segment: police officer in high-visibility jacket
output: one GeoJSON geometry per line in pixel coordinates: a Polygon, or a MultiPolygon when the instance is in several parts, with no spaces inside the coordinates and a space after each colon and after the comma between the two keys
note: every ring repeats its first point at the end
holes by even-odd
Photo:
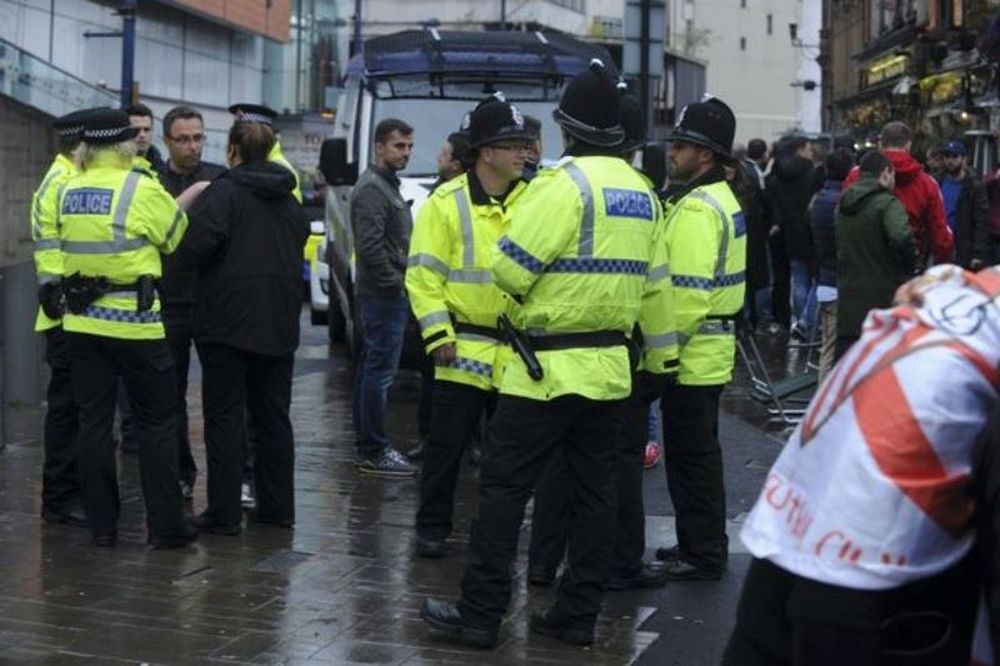
{"type": "Polygon", "coordinates": [[[59,247],[59,232],[56,224],[57,198],[60,187],[77,172],[72,153],[80,143],[88,110],[72,112],[57,119],[52,123],[58,134],[59,151],[33,196],[31,207],[31,226],[40,305],[34,331],[45,334],[45,357],[51,371],[46,395],[47,403],[43,434],[44,455],[42,493],[42,515],[45,522],[86,526],[87,522],[80,495],[80,485],[77,467],[76,441],[79,417],[70,377],[71,360],[68,345],[61,325],[62,305],[62,258],[59,247]]]}
{"type": "Polygon", "coordinates": [[[463,452],[485,412],[491,412],[495,403],[495,370],[497,353],[502,343],[496,325],[498,316],[509,311],[510,298],[494,284],[490,270],[491,250],[508,229],[512,212],[527,185],[521,178],[525,158],[533,138],[519,110],[499,97],[490,97],[470,113],[468,130],[475,161],[467,172],[440,185],[422,207],[413,229],[405,282],[413,311],[421,327],[426,348],[436,364],[429,440],[421,475],[420,500],[416,518],[418,556],[441,557],[447,553],[446,539],[451,533],[455,485],[463,452]]]}
{"type": "MultiPolygon", "coordinates": [[[[277,137],[278,131],[274,126],[274,122],[278,115],[276,111],[266,106],[246,103],[233,104],[227,109],[233,114],[235,122],[256,122],[269,126],[277,137]]],[[[280,141],[276,140],[268,156],[268,161],[281,165],[293,174],[295,181],[295,186],[293,190],[293,197],[301,204],[303,200],[301,189],[300,177],[298,171],[284,155],[282,151],[280,141]]]]}
{"type": "Polygon", "coordinates": [[[668,199],[665,241],[669,255],[680,349],[678,382],[662,395],[665,466],[670,494],[676,513],[677,545],[657,549],[656,558],[663,560],[662,573],[667,580],[714,580],[722,576],[727,560],[726,516],[721,451],[718,439],[718,412],[721,390],[731,379],[735,350],[735,320],[743,304],[746,257],[746,223],[736,195],[726,179],[723,166],[730,158],[736,120],[730,108],[715,97],[685,107],[670,138],[671,176],[685,185],[668,199]]]}
{"type": "Polygon", "coordinates": [[[151,540],[156,548],[177,548],[196,540],[198,532],[186,525],[179,482],[175,432],[177,424],[174,360],[166,343],[153,281],[161,275],[160,252],[173,252],[187,227],[187,217],[155,178],[131,167],[136,148],[133,139],[136,133],[125,112],[108,109],[91,112],[86,121],[82,145],[76,154],[79,173],[60,187],[57,210],[66,310],[62,320],[71,348],[73,391],[80,409],[79,462],[85,508],[97,546],[113,546],[117,540],[119,498],[111,432],[119,376],[124,382],[135,411],[143,491],[151,540]]]}
{"type": "MultiPolygon", "coordinates": [[[[664,585],[666,581],[655,568],[644,566],[645,546],[645,517],[643,495],[643,463],[648,436],[650,403],[657,397],[657,388],[675,378],[677,363],[676,337],[674,331],[672,302],[662,300],[672,296],[665,243],[657,241],[665,231],[662,218],[653,238],[660,255],[650,274],[650,286],[659,285],[663,307],[657,310],[653,320],[640,320],[640,327],[649,327],[650,337],[658,335],[668,375],[650,383],[648,374],[639,375],[625,408],[616,479],[617,518],[615,528],[615,545],[605,590],[620,590],[664,585]]],[[[567,529],[575,499],[565,491],[571,479],[569,463],[559,451],[551,457],[536,488],[532,521],[528,576],[530,585],[551,586],[565,554],[567,529]]],[[[622,158],[630,165],[646,141],[646,120],[639,100],[633,95],[623,93],[621,101],[621,122],[626,137],[622,145],[622,158]]],[[[647,181],[648,188],[655,190],[653,183],[647,181]]],[[[624,82],[618,86],[624,91],[624,82]]]]}
{"type": "MultiPolygon", "coordinates": [[[[611,555],[615,518],[615,471],[624,402],[631,392],[633,364],[629,337],[644,307],[654,314],[663,303],[644,301],[644,294],[662,294],[665,281],[656,279],[652,237],[659,216],[655,196],[644,179],[619,157],[623,137],[615,82],[598,60],[569,83],[554,117],[563,129],[566,156],[552,167],[541,170],[518,201],[509,230],[493,250],[494,282],[522,304],[515,312],[513,339],[519,352],[506,357],[499,372],[500,395],[480,473],[480,492],[459,603],[427,599],[421,613],[427,623],[450,640],[479,647],[493,647],[510,595],[510,572],[525,507],[537,479],[554,449],[563,448],[572,470],[571,492],[575,500],[569,531],[569,571],[562,581],[554,607],[532,618],[531,630],[574,644],[591,644],[611,555]]],[[[650,325],[645,359],[651,369],[666,373],[664,356],[669,332],[650,325]]]]}

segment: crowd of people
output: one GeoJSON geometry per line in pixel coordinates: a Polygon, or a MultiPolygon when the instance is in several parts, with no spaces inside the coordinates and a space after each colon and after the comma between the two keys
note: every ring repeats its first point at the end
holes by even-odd
{"type": "MultiPolygon", "coordinates": [[[[931,174],[911,156],[912,131],[897,121],[883,127],[879,148],[860,156],[840,147],[818,159],[805,137],[787,136],[770,148],[759,139],[734,155],[735,116],[717,97],[689,105],[670,134],[669,181],[644,149],[646,124],[639,102],[597,60],[568,84],[553,114],[563,141],[562,159],[543,165],[540,125],[497,92],[473,107],[440,149],[440,178],[414,220],[399,185],[417,138],[408,122],[390,117],[374,128],[372,162],[353,187],[350,212],[356,259],[355,300],[364,335],[354,383],[355,471],[395,479],[419,475],[415,555],[427,558],[451,557],[455,487],[463,457],[472,446],[480,450],[476,508],[458,600],[426,599],[420,614],[435,634],[467,646],[494,647],[510,597],[512,565],[527,504],[534,499],[528,579],[535,586],[558,584],[555,605],[532,616],[531,630],[576,645],[590,645],[605,592],[722,578],[729,552],[718,418],[720,395],[732,377],[738,326],[745,320],[760,331],[822,345],[819,393],[770,474],[742,535],[754,557],[725,664],[898,663],[943,663],[969,653],[981,580],[994,607],[991,508],[997,501],[987,419],[996,401],[999,279],[991,223],[997,180],[980,181],[966,168],[964,144],[953,140],[937,151],[940,170],[931,174]],[[388,398],[410,318],[416,319],[425,353],[418,450],[401,453],[386,428],[388,398]],[[660,436],[678,537],[647,562],[641,470],[661,455],[652,430],[660,436]],[[983,526],[982,544],[974,546],[976,520],[983,526]],[[930,386],[914,380],[931,370],[930,386]]],[[[167,160],[152,147],[152,113],[144,107],[87,110],[58,118],[59,153],[35,194],[31,213],[40,306],[37,322],[52,370],[44,436],[43,519],[89,527],[98,546],[116,545],[119,507],[112,427],[117,407],[138,450],[150,543],[156,548],[183,548],[204,531],[230,536],[241,533],[248,466],[257,498],[252,520],[287,528],[295,524],[294,435],[289,415],[294,352],[299,342],[302,249],[309,232],[295,171],[282,156],[270,108],[234,105],[224,167],[201,161],[206,132],[198,111],[173,108],[162,121],[167,160]],[[201,361],[208,497],[202,514],[185,512],[198,470],[189,443],[185,397],[192,342],[201,361]]]]}

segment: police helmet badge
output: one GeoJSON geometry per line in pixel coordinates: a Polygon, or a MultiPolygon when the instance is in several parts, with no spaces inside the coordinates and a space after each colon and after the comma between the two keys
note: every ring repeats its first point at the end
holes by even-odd
{"type": "Polygon", "coordinates": [[[510,105],[511,115],[514,123],[518,129],[523,129],[525,122],[523,115],[517,107],[512,104],[510,105]]]}

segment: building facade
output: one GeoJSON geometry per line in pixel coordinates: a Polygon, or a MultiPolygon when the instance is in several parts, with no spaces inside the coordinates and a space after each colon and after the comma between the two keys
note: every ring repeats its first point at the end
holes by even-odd
{"type": "Polygon", "coordinates": [[[820,103],[817,58],[820,22],[820,12],[804,12],[804,4],[820,0],[668,0],[668,43],[672,48],[708,61],[706,90],[730,103],[737,118],[737,142],[744,143],[751,138],[759,137],[771,142],[790,130],[819,131],[816,120],[820,103]],[[801,110],[811,105],[816,111],[802,115],[801,110]],[[816,88],[809,91],[805,81],[812,81],[816,88]],[[813,17],[808,24],[803,19],[813,17]]]}
{"type": "Polygon", "coordinates": [[[989,22],[1000,10],[1000,3],[984,0],[828,0],[824,1],[823,60],[827,84],[824,88],[824,118],[831,131],[852,135],[859,144],[871,143],[879,128],[890,119],[910,123],[916,134],[915,148],[921,152],[949,138],[966,136],[976,149],[1000,126],[997,49],[989,34],[989,22]]]}

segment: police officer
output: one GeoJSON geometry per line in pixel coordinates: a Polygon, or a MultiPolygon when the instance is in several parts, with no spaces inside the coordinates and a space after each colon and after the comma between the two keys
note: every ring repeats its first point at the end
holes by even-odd
{"type": "MultiPolygon", "coordinates": [[[[625,407],[616,479],[617,503],[616,538],[606,589],[615,590],[660,586],[666,583],[660,571],[642,565],[645,552],[645,515],[642,491],[644,451],[648,432],[648,412],[651,400],[650,389],[676,378],[676,336],[670,334],[661,339],[668,345],[665,351],[668,372],[651,384],[647,375],[641,374],[625,407]]],[[[569,463],[558,450],[550,459],[536,490],[532,522],[528,577],[532,585],[551,586],[565,553],[568,522],[572,511],[573,499],[565,490],[571,480],[569,463]]],[[[640,101],[633,94],[623,94],[621,100],[621,122],[625,136],[621,149],[623,160],[630,165],[646,139],[646,124],[640,101]]],[[[664,307],[659,316],[660,321],[673,316],[672,307],[664,307]]],[[[662,269],[656,278],[664,281],[668,277],[662,269]]],[[[673,324],[667,319],[666,331],[673,331],[673,324]]],[[[653,184],[647,179],[648,188],[655,191],[653,184]]],[[[665,295],[669,297],[673,291],[668,288],[665,295]]],[[[658,234],[665,232],[661,224],[658,234]]],[[[618,86],[624,92],[624,82],[618,86]]]]}
{"type": "MultiPolygon", "coordinates": [[[[274,122],[278,115],[276,111],[266,106],[246,103],[237,103],[228,108],[229,112],[234,115],[234,122],[254,122],[264,124],[271,128],[277,138],[278,132],[274,126],[274,122]]],[[[291,172],[295,179],[295,187],[292,194],[298,202],[302,204],[302,195],[298,170],[287,159],[282,152],[280,140],[276,140],[272,149],[268,156],[268,161],[279,164],[291,172]]]]}
{"type": "Polygon", "coordinates": [[[80,142],[89,110],[80,110],[60,117],[52,123],[58,134],[59,151],[33,196],[31,208],[31,226],[40,305],[34,331],[45,334],[45,357],[51,371],[47,392],[47,408],[44,425],[44,454],[42,497],[42,516],[46,522],[85,526],[87,522],[80,498],[80,486],[77,468],[76,441],[78,426],[78,407],[73,395],[70,373],[71,360],[68,345],[61,325],[62,297],[60,282],[63,275],[57,221],[57,198],[60,187],[77,173],[72,154],[80,142]]]}
{"type": "Polygon", "coordinates": [[[485,412],[491,412],[495,403],[494,378],[497,350],[502,345],[496,327],[497,316],[508,311],[510,298],[494,284],[489,270],[491,249],[509,228],[511,213],[527,185],[520,177],[532,137],[519,110],[501,98],[491,97],[470,113],[468,130],[475,162],[469,171],[440,185],[421,209],[412,234],[405,282],[413,311],[420,325],[427,352],[433,357],[435,368],[430,434],[421,476],[420,501],[416,518],[418,556],[439,558],[447,553],[446,539],[451,533],[455,486],[463,452],[485,412]]]}
{"type": "MultiPolygon", "coordinates": [[[[477,518],[473,526],[461,597],[457,604],[428,598],[421,609],[426,623],[452,641],[483,647],[493,647],[510,594],[510,570],[527,499],[552,450],[563,448],[572,470],[571,492],[576,499],[569,530],[569,567],[554,607],[532,618],[531,630],[574,644],[591,644],[613,544],[615,463],[624,401],[630,393],[632,364],[628,336],[639,318],[645,295],[664,291],[657,260],[650,261],[658,208],[646,182],[619,157],[623,136],[618,105],[606,102],[618,98],[615,83],[598,60],[569,84],[554,115],[562,129],[567,155],[554,166],[540,171],[518,203],[509,230],[493,250],[493,279],[499,287],[523,303],[516,313],[518,355],[508,355],[500,370],[500,394],[481,471],[477,518]]],[[[659,327],[650,324],[646,364],[664,373],[659,327]]],[[[651,299],[644,310],[654,314],[663,304],[651,299]]]]}
{"type": "Polygon", "coordinates": [[[669,580],[715,580],[722,576],[727,560],[726,514],[721,451],[718,439],[718,407],[723,386],[731,379],[735,350],[734,321],[744,302],[746,250],[746,223],[737,198],[726,179],[723,165],[729,162],[736,121],[730,108],[716,97],[685,107],[671,135],[670,157],[672,178],[685,184],[668,199],[665,241],[670,262],[680,347],[678,383],[665,391],[662,397],[665,466],[670,494],[676,513],[677,545],[656,550],[656,558],[663,560],[662,573],[669,580]]]}
{"type": "Polygon", "coordinates": [[[62,186],[57,201],[66,311],[62,322],[71,346],[73,392],[80,409],[79,462],[85,506],[97,546],[111,546],[116,543],[119,506],[116,470],[111,434],[118,377],[123,377],[136,414],[142,483],[151,541],[157,549],[181,547],[197,538],[197,532],[185,525],[176,451],[177,401],[173,358],[166,343],[153,281],[161,274],[160,252],[173,252],[187,227],[187,217],[158,182],[143,171],[132,169],[136,133],[125,112],[108,109],[91,112],[87,119],[77,160],[81,172],[62,186]]]}

